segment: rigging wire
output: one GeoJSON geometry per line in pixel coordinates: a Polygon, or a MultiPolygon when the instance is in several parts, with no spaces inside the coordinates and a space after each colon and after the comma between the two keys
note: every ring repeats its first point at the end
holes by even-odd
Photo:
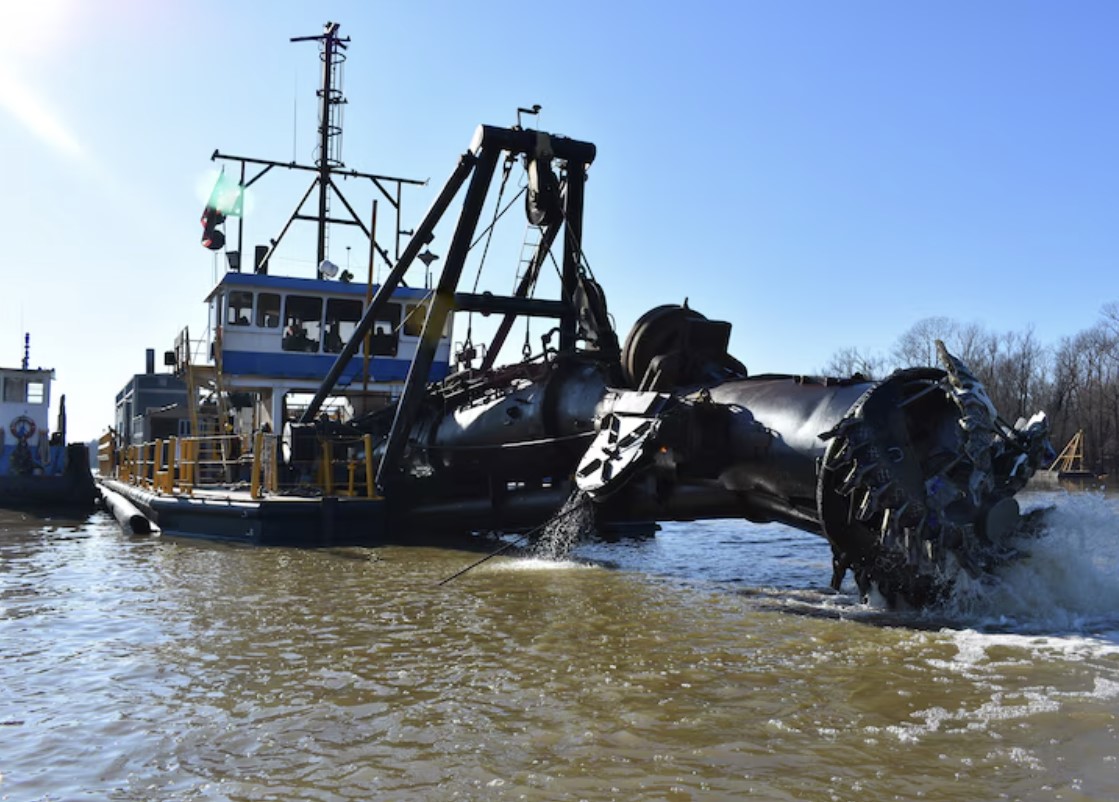
{"type": "MultiPolygon", "coordinates": [[[[501,203],[515,159],[511,154],[504,160],[502,178],[494,208],[494,215],[493,219],[487,228],[471,245],[471,249],[485,236],[485,243],[475,276],[472,292],[476,294],[492,240],[493,233],[497,222],[504,213],[512,204],[513,200],[502,210],[501,203]]],[[[463,351],[473,350],[472,329],[474,311],[468,313],[466,338],[463,344],[463,351]]]]}
{"type": "Polygon", "coordinates": [[[569,517],[582,509],[578,504],[565,509],[562,508],[546,521],[531,529],[482,558],[437,583],[437,586],[443,586],[488,561],[506,552],[515,547],[522,545],[533,536],[539,533],[551,524],[555,524],[569,517]]]}
{"type": "Polygon", "coordinates": [[[522,186],[499,213],[495,215],[494,219],[487,228],[482,231],[470,246],[471,250],[485,237],[491,233],[494,226],[508,211],[513,205],[525,192],[527,187],[522,186]]]}

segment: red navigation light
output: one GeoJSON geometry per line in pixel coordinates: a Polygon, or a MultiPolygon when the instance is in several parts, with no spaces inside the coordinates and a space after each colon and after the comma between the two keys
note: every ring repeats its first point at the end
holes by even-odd
{"type": "Polygon", "coordinates": [[[235,180],[227,178],[223,168],[216,180],[201,218],[203,230],[202,243],[205,248],[216,251],[225,247],[225,234],[217,227],[223,224],[227,216],[239,217],[242,212],[243,190],[235,180]]]}
{"type": "Polygon", "coordinates": [[[208,206],[204,209],[201,219],[203,230],[201,242],[205,248],[216,251],[222,249],[225,244],[225,234],[216,227],[223,223],[226,216],[212,206],[208,206]]]}

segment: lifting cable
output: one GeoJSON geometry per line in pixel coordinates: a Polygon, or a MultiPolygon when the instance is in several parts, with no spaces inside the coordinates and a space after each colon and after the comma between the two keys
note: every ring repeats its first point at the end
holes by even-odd
{"type": "MultiPolygon", "coordinates": [[[[527,297],[534,299],[543,259],[538,263],[534,254],[530,263],[534,275],[528,288],[527,297]]],[[[525,360],[531,359],[531,327],[532,319],[531,315],[525,315],[525,339],[522,349],[522,355],[525,360]]],[[[556,261],[553,248],[549,247],[546,253],[551,260],[562,285],[562,273],[556,261]]],[[[565,196],[566,190],[566,177],[559,179],[558,188],[561,198],[565,196]]],[[[563,203],[559,204],[561,215],[563,215],[563,203]]],[[[522,187],[522,193],[528,187],[522,187]]],[[[537,226],[542,231],[543,227],[537,226]]]]}
{"type": "MultiPolygon", "coordinates": [[[[490,224],[471,245],[470,250],[484,237],[485,243],[474,280],[472,292],[476,294],[479,286],[481,274],[483,270],[491,243],[493,234],[496,224],[502,215],[510,208],[516,197],[503,210],[501,206],[502,199],[515,159],[511,154],[506,157],[503,165],[502,178],[494,208],[494,217],[490,224]]],[[[467,332],[463,347],[464,352],[473,349],[472,335],[473,311],[468,313],[467,332]]]]}
{"type": "MultiPolygon", "coordinates": [[[[577,266],[583,277],[588,277],[592,280],[595,280],[594,274],[582,246],[581,239],[581,231],[572,233],[571,226],[568,224],[565,205],[561,205],[560,212],[562,218],[567,232],[573,235],[574,245],[575,245],[577,266]]],[[[554,255],[553,262],[555,262],[554,255]]]]}
{"type": "MultiPolygon", "coordinates": [[[[582,278],[588,278],[592,281],[597,282],[582,245],[581,238],[581,232],[572,232],[567,220],[566,207],[561,204],[560,213],[567,232],[572,233],[576,254],[577,268],[582,278]]],[[[553,254],[549,251],[553,264],[562,283],[562,272],[553,254]]],[[[607,311],[607,317],[610,327],[614,326],[613,316],[607,311]]]]}

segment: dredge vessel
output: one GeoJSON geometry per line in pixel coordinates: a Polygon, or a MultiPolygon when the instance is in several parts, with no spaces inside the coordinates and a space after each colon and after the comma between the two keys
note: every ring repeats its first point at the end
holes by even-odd
{"type": "MultiPolygon", "coordinates": [[[[968,369],[938,344],[941,367],[901,370],[882,380],[751,374],[728,350],[731,323],[712,320],[686,305],[661,305],[644,314],[622,340],[615,331],[602,287],[591,273],[582,243],[586,173],[597,154],[594,144],[518,126],[481,126],[385,276],[349,314],[343,343],[328,353],[320,336],[302,390],[318,385],[297,407],[286,401],[293,376],[272,377],[270,386],[240,376],[233,320],[245,315],[244,336],[267,337],[269,309],[288,322],[290,293],[277,309],[269,281],[228,274],[209,297],[215,321],[223,321],[203,387],[188,377],[188,401],[230,429],[205,433],[196,409],[191,433],[166,442],[128,444],[101,483],[110,495],[126,497],[168,534],[220,537],[261,544],[419,543],[441,535],[535,531],[574,498],[599,527],[717,518],[776,521],[824,536],[832,546],[836,589],[850,570],[864,595],[874,587],[889,600],[921,605],[936,597],[960,569],[980,575],[1003,557],[1027,523],[1015,499],[1049,449],[1044,414],[1011,425],[999,417],[982,386],[968,369]],[[523,202],[533,246],[510,296],[460,290],[466,261],[510,206],[501,206],[509,173],[524,168],[523,202]],[[430,268],[429,242],[464,187],[465,192],[437,282],[421,291],[405,286],[417,259],[430,268]],[[451,356],[450,320],[456,311],[492,316],[499,322],[483,354],[469,336],[451,356]],[[517,318],[550,321],[536,354],[527,338],[523,360],[499,367],[497,358],[517,318]],[[550,265],[560,274],[558,298],[536,297],[541,273],[550,265]],[[477,233],[499,166],[502,174],[491,226],[477,233]],[[378,353],[374,342],[387,334],[397,338],[394,354],[378,353]]],[[[300,291],[323,302],[309,307],[317,331],[326,331],[331,300],[350,291],[325,282],[300,291]]],[[[340,42],[329,23],[323,39],[325,74],[340,42]]],[[[289,353],[271,368],[276,375],[294,366],[289,353]]],[[[183,374],[182,355],[168,359],[183,374]]]]}

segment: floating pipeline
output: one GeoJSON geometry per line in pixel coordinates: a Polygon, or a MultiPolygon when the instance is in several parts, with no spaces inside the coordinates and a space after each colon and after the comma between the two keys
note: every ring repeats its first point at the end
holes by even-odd
{"type": "Polygon", "coordinates": [[[122,495],[102,485],[100,492],[104,505],[117,521],[123,531],[128,534],[141,535],[152,534],[155,529],[150,519],[130,501],[122,495]]]}

